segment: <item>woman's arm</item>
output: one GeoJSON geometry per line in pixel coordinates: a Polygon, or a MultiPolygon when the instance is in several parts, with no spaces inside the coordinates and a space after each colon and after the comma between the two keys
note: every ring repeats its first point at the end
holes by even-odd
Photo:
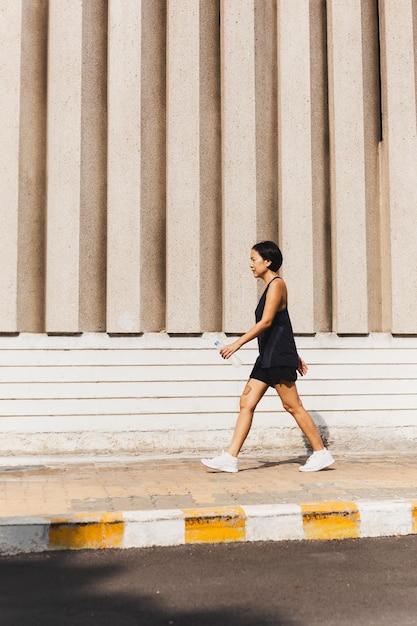
{"type": "Polygon", "coordinates": [[[285,308],[287,297],[287,290],[284,282],[281,278],[280,280],[274,280],[270,285],[267,292],[264,310],[261,320],[255,324],[252,328],[232,343],[222,347],[220,353],[223,358],[227,359],[235,352],[241,348],[245,344],[257,337],[265,330],[271,326],[277,312],[285,308]]]}

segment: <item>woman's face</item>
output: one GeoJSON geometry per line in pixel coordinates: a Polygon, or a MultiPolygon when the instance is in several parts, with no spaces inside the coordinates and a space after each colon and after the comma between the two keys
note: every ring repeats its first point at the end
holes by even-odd
{"type": "Polygon", "coordinates": [[[262,278],[269,269],[270,261],[264,260],[256,250],[252,249],[250,256],[250,268],[255,278],[262,278]]]}

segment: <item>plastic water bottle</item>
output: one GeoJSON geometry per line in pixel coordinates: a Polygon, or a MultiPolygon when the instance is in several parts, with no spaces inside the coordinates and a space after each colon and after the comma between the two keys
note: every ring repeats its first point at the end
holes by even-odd
{"type": "MultiPolygon", "coordinates": [[[[235,367],[239,367],[242,363],[240,359],[235,355],[237,354],[233,354],[227,359],[225,359],[226,362],[234,366],[235,367]]],[[[218,351],[222,348],[225,344],[218,340],[217,339],[214,343],[214,344],[218,351]]]]}

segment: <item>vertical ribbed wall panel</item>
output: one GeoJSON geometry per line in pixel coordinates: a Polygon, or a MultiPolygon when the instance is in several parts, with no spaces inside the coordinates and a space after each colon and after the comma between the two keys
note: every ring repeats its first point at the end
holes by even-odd
{"type": "Polygon", "coordinates": [[[330,219],[330,186],[328,120],[328,86],[327,63],[327,24],[325,3],[318,2],[310,3],[310,68],[311,98],[311,153],[312,175],[312,211],[313,225],[314,271],[313,277],[314,287],[314,304],[315,332],[328,332],[332,330],[331,283],[331,242],[330,219]]]}
{"type": "Polygon", "coordinates": [[[366,266],[368,279],[367,286],[369,331],[382,330],[382,313],[381,309],[382,285],[385,278],[381,270],[382,259],[381,242],[381,216],[380,203],[382,195],[379,185],[380,166],[379,161],[379,147],[382,139],[381,118],[381,102],[380,65],[378,3],[373,0],[366,0],[362,5],[362,43],[363,57],[362,61],[364,93],[363,105],[364,111],[365,182],[366,222],[366,241],[367,253],[366,266]]]}
{"type": "Polygon", "coordinates": [[[331,154],[332,249],[333,291],[333,330],[338,333],[350,333],[365,334],[369,332],[368,313],[368,287],[366,233],[366,209],[364,125],[363,61],[361,0],[350,0],[348,12],[345,0],[331,0],[327,3],[328,19],[329,86],[329,115],[331,154]]]}
{"type": "Polygon", "coordinates": [[[140,290],[141,304],[141,332],[159,331],[165,328],[166,291],[166,5],[166,0],[142,0],[142,14],[141,99],[142,114],[141,133],[141,195],[140,199],[141,215],[141,286],[140,290]]]}
{"type": "Polygon", "coordinates": [[[172,334],[197,334],[207,331],[244,332],[250,327],[261,286],[250,274],[249,261],[250,246],[263,238],[277,239],[282,246],[294,330],[301,335],[322,332],[357,334],[382,331],[404,334],[417,334],[414,310],[417,304],[417,214],[416,11],[414,0],[331,0],[327,2],[296,0],[33,0],[29,2],[0,0],[0,106],[2,118],[2,148],[0,152],[1,218],[0,333],[28,332],[133,334],[166,330],[172,334]]]}
{"type": "Polygon", "coordinates": [[[222,323],[222,243],[221,230],[222,218],[221,195],[221,107],[220,78],[220,25],[219,20],[220,0],[200,2],[200,171],[200,280],[201,284],[200,295],[201,314],[200,319],[200,328],[209,331],[220,330],[222,323]]]}
{"type": "Polygon", "coordinates": [[[47,1],[37,3],[24,3],[25,9],[22,14],[20,131],[19,196],[19,205],[18,286],[17,301],[18,317],[18,328],[20,332],[44,332],[45,284],[45,233],[46,131],[46,105],[47,1]]]}
{"type": "Polygon", "coordinates": [[[82,95],[80,219],[80,331],[104,331],[106,327],[106,213],[107,197],[106,173],[107,161],[107,5],[107,0],[89,0],[83,4],[83,72],[82,95]]]}
{"type": "Polygon", "coordinates": [[[302,0],[281,0],[278,4],[278,112],[279,160],[280,240],[284,261],[283,274],[289,288],[291,316],[294,327],[298,333],[314,333],[314,285],[312,173],[311,118],[310,39],[310,17],[309,4],[302,0]]]}
{"type": "Polygon", "coordinates": [[[82,62],[83,1],[79,0],[68,2],[64,0],[55,0],[49,4],[48,79],[47,132],[47,233],[46,256],[46,331],[53,333],[79,333],[80,243],[81,144],[82,88],[83,69],[82,62]]]}
{"type": "Polygon", "coordinates": [[[254,8],[255,26],[255,89],[256,99],[255,114],[256,166],[256,218],[257,230],[253,237],[253,243],[263,240],[269,240],[278,241],[278,198],[277,153],[278,149],[277,134],[278,117],[277,106],[277,7],[276,2],[256,2],[254,8]]]}
{"type": "Polygon", "coordinates": [[[18,230],[19,172],[20,97],[21,65],[21,38],[22,4],[21,0],[12,3],[7,0],[1,0],[0,7],[0,108],[2,119],[2,137],[0,155],[1,222],[0,237],[0,326],[2,332],[14,332],[18,331],[17,308],[17,276],[18,230]]]}
{"type": "Polygon", "coordinates": [[[222,97],[223,231],[223,328],[226,333],[245,332],[253,323],[252,307],[256,299],[256,284],[249,272],[249,260],[251,247],[256,243],[256,161],[255,86],[255,29],[254,0],[243,0],[237,3],[233,0],[223,0],[221,17],[222,31],[222,97]]]}
{"type": "Polygon", "coordinates": [[[393,333],[417,333],[417,318],[414,313],[417,308],[417,192],[416,180],[417,168],[416,74],[415,35],[413,31],[413,11],[417,12],[413,0],[404,0],[399,3],[392,0],[384,0],[381,4],[382,29],[381,36],[383,51],[383,62],[384,125],[384,134],[386,149],[389,226],[386,230],[391,263],[391,328],[393,333]]]}
{"type": "Polygon", "coordinates": [[[141,21],[142,5],[140,1],[121,2],[117,0],[110,0],[109,6],[108,101],[108,171],[107,260],[107,333],[140,333],[140,258],[141,164],[141,21]]]}
{"type": "Polygon", "coordinates": [[[171,333],[193,333],[201,331],[200,230],[200,19],[199,2],[195,0],[170,0],[168,4],[167,43],[167,268],[167,331],[171,333]]]}

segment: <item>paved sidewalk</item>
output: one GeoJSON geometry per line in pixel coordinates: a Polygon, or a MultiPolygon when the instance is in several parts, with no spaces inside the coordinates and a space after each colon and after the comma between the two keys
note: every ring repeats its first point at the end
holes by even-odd
{"type": "Polygon", "coordinates": [[[272,539],[327,539],[417,532],[417,461],[413,455],[337,456],[335,465],[318,473],[300,473],[298,468],[302,458],[241,457],[239,474],[228,474],[209,470],[200,463],[200,457],[100,459],[52,462],[44,459],[22,460],[21,465],[13,465],[3,458],[0,463],[0,553],[62,548],[123,547],[176,544],[185,542],[272,539]],[[127,521],[135,526],[135,539],[126,540],[127,521]],[[62,535],[64,525],[67,530],[64,538],[51,538],[51,526],[62,535]],[[80,524],[85,535],[80,537],[80,524]]]}

